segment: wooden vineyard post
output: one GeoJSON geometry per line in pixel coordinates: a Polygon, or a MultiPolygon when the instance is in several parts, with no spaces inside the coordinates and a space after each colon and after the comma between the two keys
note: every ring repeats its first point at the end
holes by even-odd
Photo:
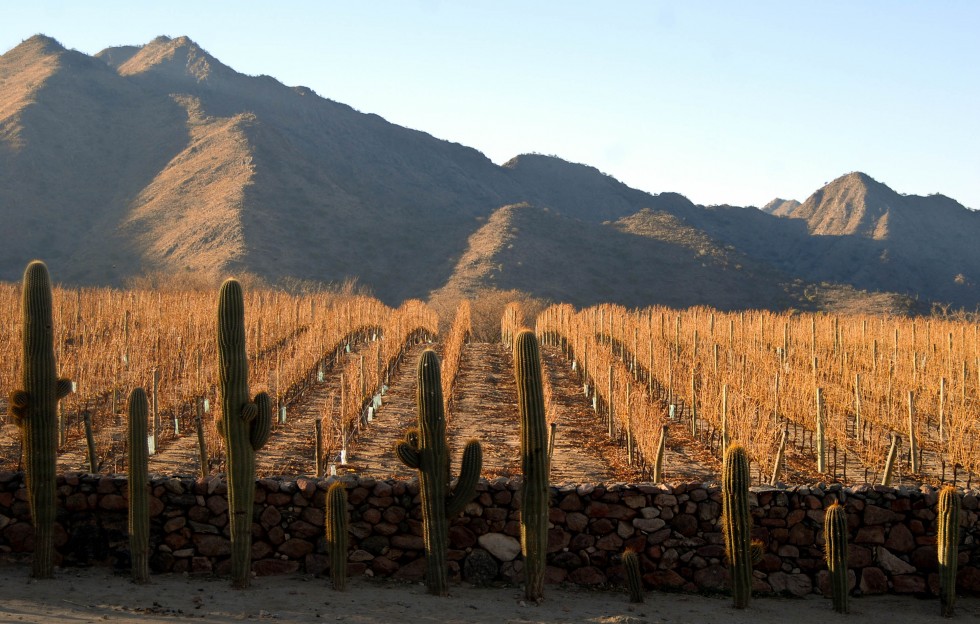
{"type": "Polygon", "coordinates": [[[915,419],[914,396],[913,391],[908,391],[908,410],[910,461],[911,470],[913,474],[919,474],[919,465],[918,442],[915,429],[915,419]]]}
{"type": "Polygon", "coordinates": [[[900,445],[901,439],[897,434],[893,433],[891,435],[891,444],[881,482],[881,485],[886,486],[890,486],[895,462],[900,445]]]}
{"type": "Polygon", "coordinates": [[[614,384],[613,367],[611,364],[608,369],[608,388],[607,401],[608,411],[607,416],[608,420],[607,424],[608,428],[608,435],[610,439],[614,439],[615,435],[614,412],[614,398],[613,394],[614,390],[614,384]]]}
{"type": "Polygon", "coordinates": [[[324,472],[323,468],[322,441],[322,422],[319,418],[314,421],[314,454],[315,474],[317,478],[321,478],[324,472]]]}
{"type": "Polygon", "coordinates": [[[87,409],[83,411],[83,417],[86,436],[87,447],[89,467],[89,472],[95,475],[98,471],[98,465],[95,442],[92,426],[92,415],[87,409]]]}
{"type": "Polygon", "coordinates": [[[944,408],[945,402],[945,378],[940,379],[939,401],[938,418],[939,438],[940,442],[945,442],[945,412],[944,408]]]}
{"type": "Polygon", "coordinates": [[[198,397],[195,402],[195,421],[198,444],[201,477],[206,478],[210,471],[207,448],[204,431],[203,416],[203,399],[198,397]]]}
{"type": "Polygon", "coordinates": [[[697,439],[698,420],[697,407],[698,382],[696,370],[692,370],[691,381],[691,432],[692,438],[697,439]]]}
{"type": "Polygon", "coordinates": [[[772,475],[770,481],[770,485],[775,486],[777,485],[780,475],[785,454],[785,449],[787,442],[789,429],[787,424],[783,431],[775,462],[774,462],[772,475]]]}
{"type": "Polygon", "coordinates": [[[729,446],[728,419],[728,385],[724,384],[722,390],[722,412],[721,416],[722,438],[722,455],[729,446]]]}
{"type": "Polygon", "coordinates": [[[664,424],[662,427],[660,440],[657,449],[654,465],[653,478],[653,483],[659,483],[663,481],[663,468],[665,453],[667,434],[668,436],[668,425],[664,424]]]}
{"type": "Polygon", "coordinates": [[[633,430],[632,409],[630,398],[630,392],[631,388],[629,382],[626,385],[626,399],[625,403],[626,413],[626,437],[627,457],[628,465],[633,466],[635,462],[633,430]]]}
{"type": "Polygon", "coordinates": [[[861,378],[860,373],[855,373],[855,435],[860,442],[864,442],[864,437],[862,425],[861,406],[861,378]]]}
{"type": "Polygon", "coordinates": [[[816,446],[817,464],[817,472],[823,475],[826,471],[826,451],[824,425],[822,409],[823,405],[822,396],[822,389],[818,387],[816,390],[816,434],[817,442],[816,446]]]}
{"type": "Polygon", "coordinates": [[[151,433],[152,443],[152,448],[149,454],[154,454],[157,447],[158,438],[160,429],[159,406],[159,396],[158,392],[159,388],[160,373],[158,367],[152,368],[152,388],[151,403],[153,430],[151,433]]]}

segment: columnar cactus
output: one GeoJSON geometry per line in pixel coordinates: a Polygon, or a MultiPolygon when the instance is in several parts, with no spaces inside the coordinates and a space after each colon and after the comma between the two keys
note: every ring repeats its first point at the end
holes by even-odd
{"type": "Polygon", "coordinates": [[[129,535],[133,581],[141,584],[149,582],[149,496],[147,435],[148,401],[145,391],[138,387],[131,392],[128,405],[128,451],[129,535]]]}
{"type": "Polygon", "coordinates": [[[23,321],[23,364],[22,387],[9,393],[9,410],[13,422],[21,428],[25,458],[28,500],[35,531],[35,545],[31,576],[39,579],[53,577],[54,527],[56,512],[56,459],[58,432],[57,402],[72,391],[72,382],[57,377],[54,350],[51,283],[46,265],[40,261],[33,261],[26,268],[23,279],[22,317],[23,321]]]}
{"type": "Polygon", "coordinates": [[[940,584],[941,614],[945,617],[951,617],[954,612],[959,546],[960,498],[955,486],[946,486],[939,492],[938,511],[938,528],[937,543],[940,584]]]}
{"type": "Polygon", "coordinates": [[[217,424],[225,444],[231,542],[231,570],[233,587],[246,589],[250,581],[251,533],[254,501],[255,479],[255,452],[263,447],[267,441],[271,430],[271,407],[267,393],[259,393],[251,403],[248,397],[248,383],[243,294],[239,282],[231,278],[221,286],[218,305],[218,341],[222,414],[217,424]]]}
{"type": "Polygon", "coordinates": [[[840,613],[848,613],[848,542],[847,537],[848,529],[846,512],[844,506],[838,503],[834,503],[825,511],[824,526],[824,534],[827,566],[830,574],[831,588],[834,610],[840,613]]]}
{"type": "Polygon", "coordinates": [[[748,498],[749,492],[749,461],[745,448],[733,443],[725,452],[723,464],[722,489],[722,517],[726,554],[730,571],[735,608],[744,608],[748,605],[752,584],[752,556],[751,523],[748,498]]]}
{"type": "Polygon", "coordinates": [[[627,587],[629,591],[631,603],[640,603],[644,602],[643,582],[641,573],[639,557],[636,551],[630,550],[626,550],[622,557],[626,575],[627,587]]]}
{"type": "Polygon", "coordinates": [[[347,497],[345,484],[336,480],[327,491],[325,513],[326,537],[330,562],[330,567],[332,583],[335,590],[345,591],[347,582],[348,532],[349,519],[347,507],[347,497]]]}
{"type": "Polygon", "coordinates": [[[423,529],[426,554],[426,584],[428,593],[443,596],[448,595],[448,519],[458,515],[474,496],[482,465],[482,447],[477,440],[469,440],[464,449],[460,476],[455,488],[450,493],[449,454],[446,442],[446,427],[439,360],[434,351],[426,349],[421,355],[418,368],[417,404],[418,408],[418,428],[408,431],[404,440],[396,444],[395,451],[401,461],[409,467],[418,470],[423,516],[423,529]]]}
{"type": "Polygon", "coordinates": [[[548,442],[543,394],[539,347],[534,332],[524,329],[517,336],[514,343],[514,365],[520,418],[521,448],[523,478],[521,493],[521,540],[524,557],[525,591],[526,600],[542,600],[548,543],[549,495],[549,458],[547,452],[548,442]]]}

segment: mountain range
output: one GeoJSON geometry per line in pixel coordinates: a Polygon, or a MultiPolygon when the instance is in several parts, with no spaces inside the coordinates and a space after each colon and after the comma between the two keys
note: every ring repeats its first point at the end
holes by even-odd
{"type": "Polygon", "coordinates": [[[978,290],[980,215],[947,197],[902,195],[862,173],[850,173],[830,182],[802,202],[778,199],[763,207],[701,206],[676,193],[653,194],[633,189],[592,167],[538,154],[523,154],[499,166],[474,149],[399,126],[325,98],[304,87],[288,87],[267,76],[246,76],[228,67],[189,39],[160,37],[143,46],[112,47],[92,56],[64,48],[55,40],[38,34],[0,56],[0,265],[0,280],[16,280],[30,258],[44,258],[59,282],[86,285],[119,285],[145,274],[200,278],[247,273],[273,283],[285,280],[337,282],[354,277],[389,304],[408,298],[453,298],[514,289],[539,298],[585,305],[608,300],[632,306],[662,303],[674,306],[709,305],[721,308],[923,310],[933,303],[975,309],[980,301],[978,290]]]}

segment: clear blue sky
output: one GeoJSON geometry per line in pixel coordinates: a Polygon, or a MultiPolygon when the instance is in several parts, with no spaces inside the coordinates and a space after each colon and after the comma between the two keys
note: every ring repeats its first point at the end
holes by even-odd
{"type": "Polygon", "coordinates": [[[980,207],[980,1],[671,2],[639,1],[597,2],[458,1],[282,2],[229,1],[81,2],[35,0],[4,4],[0,32],[0,52],[42,32],[77,50],[91,54],[111,45],[144,44],[157,35],[186,35],[228,65],[245,74],[268,74],[287,84],[308,86],[323,96],[442,138],[475,147],[499,164],[522,152],[541,152],[592,165],[638,188],[653,192],[677,191],[700,203],[764,204],[775,196],[802,200],[830,179],[860,169],[900,192],[919,194],[941,192],[974,209],[980,207]]]}

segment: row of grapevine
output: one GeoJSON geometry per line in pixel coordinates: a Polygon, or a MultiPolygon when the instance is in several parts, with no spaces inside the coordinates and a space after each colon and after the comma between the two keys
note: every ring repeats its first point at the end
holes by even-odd
{"type": "Polygon", "coordinates": [[[588,311],[577,313],[569,304],[550,306],[537,317],[536,331],[543,344],[560,348],[573,360],[582,380],[585,393],[592,396],[596,410],[604,416],[606,432],[610,438],[623,439],[630,463],[656,471],[658,453],[667,422],[663,408],[646,383],[639,383],[630,368],[616,355],[608,343],[598,339],[597,333],[592,330],[592,318],[588,311]]]}
{"type": "MultiPolygon", "coordinates": [[[[122,399],[131,387],[142,386],[150,391],[152,402],[151,430],[159,447],[170,439],[193,431],[203,406],[216,406],[217,358],[215,339],[215,293],[199,292],[55,288],[54,293],[54,335],[60,372],[76,382],[76,392],[62,402],[61,448],[66,449],[83,444],[82,415],[89,414],[102,460],[118,470],[124,429],[122,399]]],[[[434,328],[434,316],[418,301],[394,312],[373,298],[321,294],[298,296],[272,291],[255,291],[245,295],[250,385],[269,392],[277,407],[295,402],[345,345],[385,329],[398,336],[402,326],[434,328]]],[[[9,366],[0,367],[0,383],[11,389],[20,375],[19,338],[21,323],[18,287],[0,284],[0,320],[8,330],[0,335],[0,355],[9,366]]],[[[211,417],[205,424],[209,447],[218,440],[211,417]]],[[[7,439],[4,448],[14,448],[17,444],[7,439]]],[[[15,464],[14,452],[4,459],[15,464]]]]}
{"type": "Polygon", "coordinates": [[[865,467],[865,479],[875,479],[885,462],[891,435],[902,435],[911,470],[943,481],[961,470],[977,473],[980,436],[980,380],[976,324],[942,319],[914,319],[859,316],[802,315],[756,311],[727,314],[705,308],[677,311],[659,307],[631,311],[615,305],[601,305],[582,312],[589,317],[588,330],[648,377],[649,385],[663,385],[672,405],[688,404],[712,430],[724,429],[730,439],[745,445],[761,468],[771,472],[784,427],[793,426],[800,447],[814,455],[814,468],[837,479],[854,459],[865,467]]]}

